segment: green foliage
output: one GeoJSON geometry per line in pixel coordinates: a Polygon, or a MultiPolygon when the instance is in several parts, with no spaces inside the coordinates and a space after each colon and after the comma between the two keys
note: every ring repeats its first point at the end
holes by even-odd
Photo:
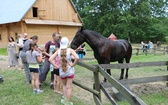
{"type": "Polygon", "coordinates": [[[97,31],[98,32],[107,37],[112,33],[114,33],[118,38],[119,39],[128,39],[132,41],[130,42],[134,42],[138,43],[143,40],[143,41],[147,41],[150,40],[154,42],[160,41],[165,42],[166,40],[166,36],[168,36],[168,25],[167,27],[168,15],[166,10],[168,5],[168,4],[167,0],[115,0],[84,0],[86,1],[80,0],[73,0],[80,15],[81,16],[84,23],[84,27],[88,29],[97,31]]]}

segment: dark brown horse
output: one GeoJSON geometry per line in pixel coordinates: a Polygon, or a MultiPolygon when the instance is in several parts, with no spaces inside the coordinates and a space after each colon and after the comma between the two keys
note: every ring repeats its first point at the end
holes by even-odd
{"type": "MultiPolygon", "coordinates": [[[[88,43],[88,44],[92,49],[94,52],[94,56],[100,65],[101,64],[110,64],[110,62],[113,62],[118,61],[119,63],[123,63],[125,57],[126,64],[127,63],[129,63],[132,55],[132,47],[130,43],[126,40],[120,40],[112,41],[98,33],[94,31],[88,30],[84,30],[82,27],[81,29],[77,31],[75,36],[71,43],[71,48],[74,49],[78,48],[78,46],[79,46],[84,42],[88,43]]],[[[121,74],[119,80],[123,79],[124,75],[124,69],[121,69],[121,74]]],[[[127,67],[125,77],[127,80],[128,76],[128,71],[129,69],[127,67]]],[[[108,68],[107,72],[111,75],[111,72],[108,68]]],[[[103,80],[106,81],[106,80],[107,79],[103,80]]]]}

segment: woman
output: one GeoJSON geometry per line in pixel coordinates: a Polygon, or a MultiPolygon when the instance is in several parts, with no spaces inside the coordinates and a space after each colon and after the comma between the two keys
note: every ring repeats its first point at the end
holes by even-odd
{"type": "Polygon", "coordinates": [[[9,37],[9,41],[7,49],[8,55],[9,66],[7,67],[18,66],[19,62],[18,64],[17,51],[17,43],[15,42],[13,37],[9,37]]]}
{"type": "Polygon", "coordinates": [[[29,64],[29,68],[31,73],[32,79],[31,84],[32,82],[33,92],[34,93],[38,94],[44,91],[42,90],[40,90],[39,85],[39,63],[43,62],[42,61],[42,54],[40,50],[38,48],[36,44],[37,43],[31,42],[30,44],[29,51],[26,52],[26,57],[27,61],[29,64]]]}
{"type": "Polygon", "coordinates": [[[71,105],[73,105],[72,101],[71,103],[70,101],[72,90],[72,83],[74,76],[74,67],[77,62],[78,62],[79,58],[75,51],[73,49],[69,48],[68,47],[69,42],[68,38],[64,37],[61,40],[60,44],[60,48],[49,58],[49,60],[51,63],[55,68],[59,68],[59,74],[63,83],[63,100],[62,98],[61,103],[71,105]],[[56,65],[53,60],[57,57],[57,55],[61,63],[59,64],[61,65],[56,65]],[[74,62],[71,61],[71,56],[73,56],[74,60],[74,62]]]}

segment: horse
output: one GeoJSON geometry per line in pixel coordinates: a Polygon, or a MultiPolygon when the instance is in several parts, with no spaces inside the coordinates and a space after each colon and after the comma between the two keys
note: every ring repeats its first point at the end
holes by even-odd
{"type": "MultiPolygon", "coordinates": [[[[85,42],[91,47],[94,52],[94,56],[96,60],[97,60],[99,64],[110,64],[110,62],[113,62],[118,61],[118,63],[123,63],[125,58],[126,63],[130,63],[130,61],[132,54],[132,47],[130,43],[126,40],[122,39],[121,40],[117,40],[113,41],[103,36],[99,33],[95,31],[83,29],[83,27],[77,31],[76,34],[73,39],[70,45],[71,48],[73,49],[77,49],[81,44],[85,42]]],[[[124,69],[121,69],[121,72],[119,80],[122,80],[124,77],[124,69]]],[[[126,79],[128,78],[128,72],[129,68],[126,68],[125,80],[126,79]]],[[[107,69],[107,72],[110,76],[111,74],[111,73],[110,69],[107,69]]],[[[106,78],[104,78],[104,82],[106,82],[106,78]]]]}

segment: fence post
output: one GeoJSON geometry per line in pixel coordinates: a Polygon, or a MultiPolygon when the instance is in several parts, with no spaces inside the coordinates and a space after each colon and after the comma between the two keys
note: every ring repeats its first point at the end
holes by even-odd
{"type": "Polygon", "coordinates": [[[154,52],[154,56],[156,53],[156,47],[153,48],[154,52]]]}
{"type": "MultiPolygon", "coordinates": [[[[99,79],[99,72],[93,72],[93,75],[94,75],[94,84],[93,84],[93,88],[99,92],[99,95],[97,96],[99,100],[102,102],[102,100],[101,100],[101,91],[100,91],[100,79],[99,79]]],[[[98,68],[97,68],[98,69],[98,68]]],[[[94,94],[93,95],[94,95],[94,94]]],[[[93,97],[94,97],[94,96],[93,97]]]]}
{"type": "Polygon", "coordinates": [[[137,51],[136,55],[138,56],[139,54],[139,48],[136,49],[137,51]]]}

